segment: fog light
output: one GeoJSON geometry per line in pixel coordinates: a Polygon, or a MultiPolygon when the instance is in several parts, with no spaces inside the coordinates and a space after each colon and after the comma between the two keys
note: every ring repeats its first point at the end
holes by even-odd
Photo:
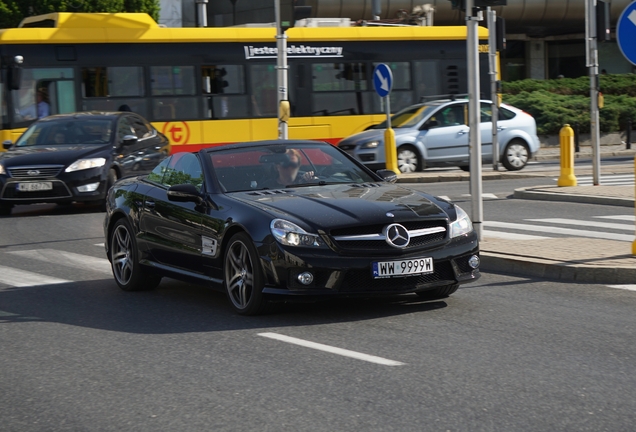
{"type": "Polygon", "coordinates": [[[303,272],[297,276],[298,281],[302,284],[305,285],[309,285],[313,282],[314,276],[309,272],[303,272]]]}
{"type": "Polygon", "coordinates": [[[480,263],[480,258],[476,255],[474,255],[469,258],[468,263],[471,268],[476,269],[478,268],[480,263]]]}
{"type": "Polygon", "coordinates": [[[98,189],[99,183],[98,181],[97,183],[93,183],[80,186],[77,187],[78,191],[81,192],[93,192],[98,189]]]}

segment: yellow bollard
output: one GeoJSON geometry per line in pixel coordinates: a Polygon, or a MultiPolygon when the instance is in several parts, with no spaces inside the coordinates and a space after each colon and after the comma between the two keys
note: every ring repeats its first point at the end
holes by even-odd
{"type": "Polygon", "coordinates": [[[387,128],[384,135],[385,151],[386,169],[391,170],[397,174],[401,174],[397,165],[397,155],[395,138],[395,134],[393,128],[387,128]]]}
{"type": "Polygon", "coordinates": [[[561,173],[556,186],[562,187],[567,186],[577,186],[577,180],[574,174],[574,132],[569,124],[565,124],[560,131],[560,159],[561,173]]]}
{"type": "MultiPolygon", "coordinates": [[[[636,255],[636,240],[634,240],[632,244],[632,255],[636,255]]],[[[635,171],[636,173],[636,156],[634,160],[634,165],[635,171]]],[[[636,206],[635,208],[635,215],[636,213],[636,206]]],[[[635,190],[635,197],[636,195],[636,189],[635,190]]],[[[636,188],[636,186],[634,187],[636,188]]]]}

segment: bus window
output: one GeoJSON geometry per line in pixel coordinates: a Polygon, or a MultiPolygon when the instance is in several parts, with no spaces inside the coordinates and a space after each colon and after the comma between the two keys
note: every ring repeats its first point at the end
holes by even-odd
{"type": "Polygon", "coordinates": [[[276,86],[277,74],[274,64],[259,64],[250,66],[250,83],[252,99],[252,111],[254,117],[277,117],[277,84],[276,86]]]}
{"type": "Polygon", "coordinates": [[[365,63],[330,63],[326,64],[312,64],[312,74],[313,78],[312,85],[313,92],[312,99],[312,115],[346,115],[363,114],[372,112],[372,92],[367,90],[368,81],[369,79],[365,63]]]}
{"type": "MultiPolygon", "coordinates": [[[[396,112],[413,104],[416,100],[412,91],[411,68],[409,62],[388,62],[387,64],[391,69],[393,80],[392,89],[390,95],[390,107],[392,112],[396,112]]],[[[374,97],[374,112],[387,112],[384,103],[384,98],[374,97]]],[[[374,63],[372,68],[374,68],[380,63],[374,63]]]]}
{"type": "MultiPolygon", "coordinates": [[[[57,112],[57,94],[54,82],[58,80],[62,80],[71,82],[71,87],[74,76],[73,68],[51,68],[29,69],[24,68],[20,90],[12,90],[12,99],[14,114],[14,122],[16,126],[25,126],[38,118],[44,113],[52,114],[57,112]],[[38,109],[38,103],[43,103],[48,105],[46,110],[38,109]],[[38,98],[38,89],[41,95],[38,98]]],[[[71,93],[72,100],[71,105],[72,111],[75,111],[75,106],[74,93],[71,93]]]]}
{"type": "Polygon", "coordinates": [[[82,109],[86,111],[117,111],[122,104],[129,105],[133,111],[143,116],[147,115],[144,86],[143,67],[84,67],[82,71],[81,85],[82,89],[83,105],[82,109]]]}
{"type": "Polygon", "coordinates": [[[439,60],[425,60],[423,61],[413,61],[414,69],[415,97],[417,102],[423,101],[426,96],[438,95],[443,94],[443,90],[440,84],[439,73],[439,60]]]}
{"type": "Polygon", "coordinates": [[[205,95],[204,101],[206,107],[206,118],[249,118],[248,105],[248,98],[245,92],[245,77],[243,65],[214,65],[212,66],[203,66],[201,70],[203,79],[202,90],[205,95]]]}
{"type": "Polygon", "coordinates": [[[163,95],[195,95],[194,74],[194,66],[154,66],[150,68],[152,96],[163,95]]]}

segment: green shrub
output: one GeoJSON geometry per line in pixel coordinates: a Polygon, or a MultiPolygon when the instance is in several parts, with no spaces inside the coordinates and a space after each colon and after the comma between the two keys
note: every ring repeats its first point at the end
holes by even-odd
{"type": "MultiPolygon", "coordinates": [[[[502,83],[503,101],[532,114],[537,123],[537,134],[558,134],[564,124],[578,124],[581,132],[590,131],[590,77],[570,78],[551,80],[538,80],[532,79],[502,83]]],[[[636,74],[625,74],[621,75],[600,75],[600,89],[604,96],[604,108],[600,109],[599,116],[600,131],[604,133],[625,130],[628,120],[632,120],[636,124],[636,74]]]]}

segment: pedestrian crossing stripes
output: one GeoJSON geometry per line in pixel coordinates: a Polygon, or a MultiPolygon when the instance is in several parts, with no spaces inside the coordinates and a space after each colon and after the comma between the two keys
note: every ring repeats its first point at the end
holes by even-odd
{"type": "Polygon", "coordinates": [[[500,238],[518,240],[530,240],[553,237],[564,236],[580,237],[633,242],[635,238],[634,233],[635,228],[630,219],[634,220],[632,215],[597,217],[609,220],[624,220],[629,223],[602,222],[594,220],[588,220],[557,218],[531,219],[524,219],[523,223],[492,221],[483,221],[483,237],[500,238]],[[515,231],[532,232],[531,236],[524,238],[523,233],[521,236],[515,231]],[[618,233],[604,230],[628,231],[632,234],[618,233]],[[570,228],[572,227],[579,227],[582,229],[570,228]],[[624,219],[615,219],[619,217],[624,219]]]}
{"type": "Polygon", "coordinates": [[[8,253],[30,259],[55,264],[77,268],[80,267],[106,274],[112,274],[109,261],[106,259],[92,257],[65,251],[61,251],[53,249],[39,249],[37,250],[29,250],[8,252],[8,253]]]}
{"type": "Polygon", "coordinates": [[[5,266],[0,266],[0,274],[2,274],[1,284],[17,287],[22,287],[46,285],[66,283],[71,282],[71,281],[48,276],[32,272],[17,269],[5,266]]]}
{"type": "MultiPolygon", "coordinates": [[[[635,178],[633,173],[631,174],[625,174],[603,175],[600,176],[599,181],[600,185],[606,186],[635,185],[635,178]]],[[[593,186],[593,176],[577,176],[577,186],[593,186]]],[[[559,179],[553,179],[556,181],[559,179]]]]}

